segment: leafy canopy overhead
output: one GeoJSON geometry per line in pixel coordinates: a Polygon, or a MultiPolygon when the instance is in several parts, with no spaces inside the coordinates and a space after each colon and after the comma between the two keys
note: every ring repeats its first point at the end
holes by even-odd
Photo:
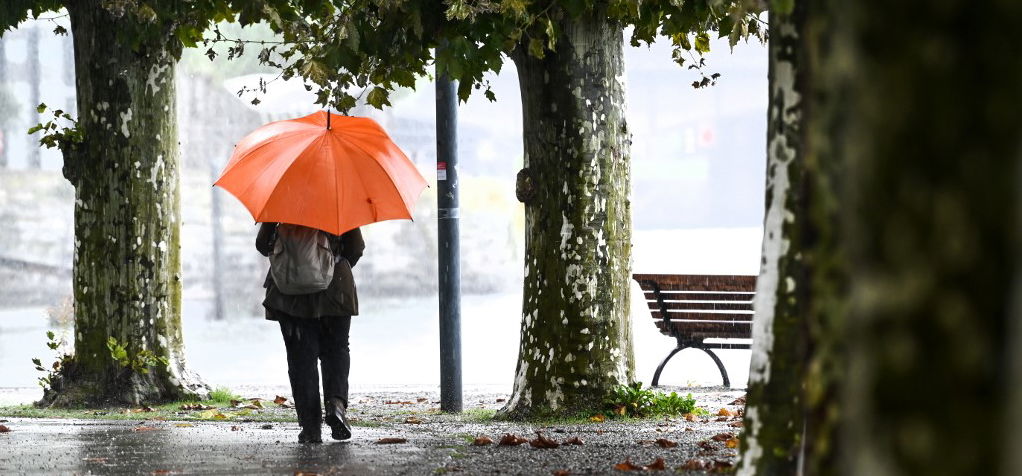
{"type": "MultiPolygon", "coordinates": [[[[178,58],[182,48],[217,42],[234,42],[234,54],[253,42],[260,45],[260,62],[279,69],[283,78],[301,77],[319,89],[317,102],[347,112],[362,95],[374,107],[388,106],[390,92],[399,87],[414,87],[416,78],[428,74],[427,68],[436,63],[438,72],[460,81],[459,97],[465,101],[476,88],[492,100],[493,94],[483,77],[486,72],[500,72],[505,56],[528,55],[539,58],[556,49],[566,21],[589,17],[631,28],[632,45],[649,44],[662,35],[674,44],[674,60],[680,64],[709,51],[711,34],[727,37],[732,45],[753,35],[765,40],[765,31],[756,16],[764,7],[761,0],[184,0],[5,0],[0,10],[0,34],[27,19],[64,8],[103,8],[125,22],[118,35],[122,43],[140,51],[147,45],[170,45],[169,52],[178,58]],[[213,38],[203,39],[204,32],[218,22],[238,22],[243,25],[265,21],[283,38],[280,42],[254,41],[226,38],[215,28],[213,38]]],[[[702,60],[689,67],[701,68],[702,60]]]]}
{"type": "MultiPolygon", "coordinates": [[[[129,45],[136,50],[141,50],[146,45],[156,45],[169,46],[169,51],[179,58],[181,47],[195,47],[202,41],[204,32],[213,24],[219,22],[237,22],[246,25],[263,21],[267,12],[273,12],[274,18],[294,20],[299,12],[326,12],[330,5],[328,1],[255,0],[22,0],[0,0],[0,35],[29,19],[41,19],[46,12],[57,12],[63,9],[103,9],[113,17],[122,20],[117,32],[121,44],[129,45]]],[[[63,27],[57,26],[54,33],[66,33],[63,27]]]]}
{"type": "Polygon", "coordinates": [[[281,69],[284,79],[299,76],[319,88],[318,103],[345,111],[356,105],[358,94],[376,108],[389,104],[389,93],[399,87],[414,87],[416,77],[428,74],[427,68],[435,63],[439,73],[460,81],[459,97],[465,101],[475,89],[481,89],[493,101],[493,94],[483,77],[486,72],[499,72],[505,56],[528,55],[539,58],[556,49],[565,22],[588,16],[625,27],[632,26],[631,43],[636,46],[653,42],[657,36],[668,37],[674,46],[674,60],[682,65],[686,56],[701,55],[709,51],[711,32],[729,38],[731,45],[755,35],[765,40],[765,32],[756,16],[762,7],[757,0],[445,0],[337,0],[330,2],[292,2],[285,11],[267,3],[266,16],[272,28],[284,37],[281,43],[263,47],[263,61],[281,69]]]}

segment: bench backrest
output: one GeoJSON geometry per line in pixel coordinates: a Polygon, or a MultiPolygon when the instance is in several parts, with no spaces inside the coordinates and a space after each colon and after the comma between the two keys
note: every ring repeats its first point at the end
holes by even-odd
{"type": "Polygon", "coordinates": [[[707,338],[751,338],[752,304],[754,296],[757,276],[739,275],[680,275],[658,274],[634,274],[633,277],[640,285],[652,317],[657,320],[657,326],[663,334],[700,340],[707,338]]]}

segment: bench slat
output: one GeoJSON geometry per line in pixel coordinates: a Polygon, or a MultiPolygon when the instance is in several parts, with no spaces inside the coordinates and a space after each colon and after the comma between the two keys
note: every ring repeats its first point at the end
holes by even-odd
{"type": "Polygon", "coordinates": [[[714,323],[683,321],[682,322],[672,321],[669,326],[665,326],[663,320],[655,323],[662,333],[666,335],[675,335],[676,333],[695,338],[751,338],[751,326],[747,323],[744,325],[740,325],[728,323],[714,323]]]}
{"type": "MultiPolygon", "coordinates": [[[[665,301],[663,306],[668,310],[735,310],[752,311],[752,301],[742,302],[713,302],[665,301]]],[[[649,310],[658,311],[661,309],[660,304],[656,301],[648,301],[649,310]]]]}
{"type": "Polygon", "coordinates": [[[633,278],[639,283],[644,290],[652,289],[652,283],[656,283],[662,290],[716,291],[738,291],[751,292],[755,291],[756,276],[708,275],[675,275],[653,274],[634,274],[633,278]]]}
{"type": "MultiPolygon", "coordinates": [[[[661,297],[665,300],[702,300],[725,301],[751,301],[756,293],[752,292],[713,293],[709,292],[692,292],[670,291],[661,291],[661,297]]],[[[646,300],[656,301],[656,293],[651,290],[647,290],[643,293],[646,300]]]]}
{"type": "MultiPolygon", "coordinates": [[[[723,320],[747,323],[753,321],[754,313],[751,311],[747,312],[729,311],[714,312],[698,311],[667,311],[671,320],[723,320]]],[[[660,315],[660,311],[650,311],[654,315],[654,319],[662,320],[663,316],[660,315]]]]}

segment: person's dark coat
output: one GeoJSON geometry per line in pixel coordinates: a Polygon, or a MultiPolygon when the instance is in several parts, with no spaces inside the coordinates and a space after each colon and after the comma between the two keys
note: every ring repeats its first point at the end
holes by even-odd
{"type": "MultiPolygon", "coordinates": [[[[266,320],[279,320],[290,316],[302,318],[317,318],[329,316],[353,316],[358,314],[357,292],[351,270],[362,256],[365,246],[360,229],[356,228],[341,235],[327,234],[334,254],[341,257],[335,265],[333,279],[327,289],[316,293],[301,295],[287,295],[280,292],[273,281],[272,274],[268,272],[264,284],[267,294],[262,304],[266,310],[266,320]]],[[[257,235],[256,246],[260,253],[267,257],[272,252],[276,237],[277,223],[263,223],[257,235]]]]}

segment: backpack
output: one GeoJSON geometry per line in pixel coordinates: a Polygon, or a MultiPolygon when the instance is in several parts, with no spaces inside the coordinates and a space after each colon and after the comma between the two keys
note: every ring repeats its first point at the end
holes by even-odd
{"type": "Polygon", "coordinates": [[[328,289],[334,273],[335,258],[328,238],[325,232],[300,225],[280,224],[276,230],[276,238],[270,258],[270,269],[274,282],[281,293],[289,295],[310,294],[328,289]]]}

